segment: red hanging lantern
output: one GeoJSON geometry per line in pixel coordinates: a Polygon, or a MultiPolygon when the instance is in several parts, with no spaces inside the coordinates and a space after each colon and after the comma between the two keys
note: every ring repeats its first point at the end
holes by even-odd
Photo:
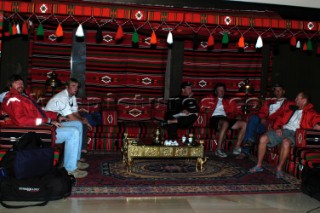
{"type": "Polygon", "coordinates": [[[115,38],[116,41],[118,41],[122,39],[124,35],[123,29],[121,25],[119,25],[119,26],[116,33],[115,38]]]}
{"type": "Polygon", "coordinates": [[[243,34],[239,39],[238,43],[238,47],[243,49],[245,46],[245,40],[243,34]]]}

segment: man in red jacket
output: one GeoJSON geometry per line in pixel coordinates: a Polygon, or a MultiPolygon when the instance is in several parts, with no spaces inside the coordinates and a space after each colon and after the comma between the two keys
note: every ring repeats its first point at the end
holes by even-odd
{"type": "Polygon", "coordinates": [[[258,113],[250,116],[247,122],[246,132],[244,138],[241,150],[241,154],[236,157],[238,159],[243,159],[249,156],[251,149],[255,143],[255,141],[257,134],[262,134],[266,132],[269,128],[273,128],[273,125],[276,119],[280,118],[285,110],[288,109],[289,105],[294,105],[294,102],[289,100],[284,97],[285,93],[285,90],[282,84],[275,84],[272,89],[273,89],[273,93],[275,98],[265,100],[262,105],[258,113]]]}
{"type": "Polygon", "coordinates": [[[222,149],[226,134],[228,129],[239,130],[236,144],[232,154],[239,155],[241,151],[240,147],[243,140],[244,135],[246,127],[246,122],[239,119],[242,113],[240,109],[237,106],[235,102],[224,97],[226,89],[226,85],[222,83],[218,83],[215,85],[214,94],[216,95],[210,95],[202,100],[200,106],[200,111],[206,112],[210,120],[209,125],[217,131],[219,131],[219,135],[217,147],[215,153],[217,156],[223,158],[228,156],[222,149]]]}
{"type": "Polygon", "coordinates": [[[82,178],[87,176],[87,172],[80,169],[86,169],[89,165],[85,163],[79,161],[81,153],[82,123],[78,121],[70,121],[61,123],[56,121],[57,117],[57,113],[42,110],[35,102],[34,100],[27,95],[24,91],[24,84],[22,78],[18,75],[14,75],[9,79],[8,86],[10,87],[10,91],[6,94],[4,100],[2,104],[2,108],[9,116],[15,125],[22,126],[35,126],[49,124],[55,125],[57,127],[56,132],[56,143],[65,143],[64,152],[64,166],[68,172],[68,173],[73,175],[77,178],[82,178]]]}
{"type": "Polygon", "coordinates": [[[275,130],[269,131],[261,137],[258,149],[258,160],[257,165],[249,170],[250,173],[263,172],[262,163],[267,147],[273,147],[281,144],[280,158],[276,173],[276,178],[283,178],[284,174],[283,170],[283,166],[289,154],[290,148],[292,146],[295,144],[295,135],[296,129],[300,128],[309,129],[314,128],[312,129],[320,130],[320,115],[313,109],[313,105],[309,101],[309,97],[305,92],[300,92],[295,99],[296,105],[297,106],[293,105],[286,109],[280,118],[276,120],[274,124],[275,130]]]}

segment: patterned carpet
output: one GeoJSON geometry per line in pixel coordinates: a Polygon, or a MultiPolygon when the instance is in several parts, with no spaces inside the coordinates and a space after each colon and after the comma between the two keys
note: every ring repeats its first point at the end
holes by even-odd
{"type": "Polygon", "coordinates": [[[195,159],[143,159],[135,160],[132,171],[128,172],[122,161],[120,153],[97,153],[86,156],[87,161],[90,165],[89,174],[86,178],[78,179],[76,185],[73,189],[72,197],[110,197],[155,196],[185,196],[227,194],[256,193],[264,193],[295,192],[300,191],[300,181],[287,174],[283,180],[274,178],[274,167],[266,166],[264,172],[253,174],[247,172],[254,164],[253,159],[241,160],[237,160],[231,156],[225,159],[217,158],[208,153],[209,159],[205,165],[203,172],[196,172],[195,167],[195,159]]]}

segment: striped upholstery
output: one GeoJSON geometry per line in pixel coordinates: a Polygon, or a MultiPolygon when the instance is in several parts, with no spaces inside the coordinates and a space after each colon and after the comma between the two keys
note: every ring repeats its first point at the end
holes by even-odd
{"type": "Polygon", "coordinates": [[[36,132],[40,137],[44,143],[45,147],[50,147],[55,145],[54,140],[55,142],[55,127],[53,126],[44,125],[32,127],[25,127],[17,126],[13,124],[9,125],[7,125],[1,126],[0,131],[0,146],[7,148],[10,148],[14,143],[18,141],[20,137],[26,133],[31,132],[36,132]]]}

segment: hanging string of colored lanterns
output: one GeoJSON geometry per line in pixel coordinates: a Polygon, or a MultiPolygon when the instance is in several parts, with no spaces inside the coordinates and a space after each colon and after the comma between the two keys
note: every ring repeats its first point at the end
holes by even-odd
{"type": "MultiPolygon", "coordinates": [[[[36,31],[36,35],[43,38],[45,30],[43,22],[51,18],[57,19],[57,27],[55,31],[55,36],[58,38],[63,38],[64,34],[63,29],[63,24],[70,18],[74,19],[78,24],[75,34],[76,37],[81,38],[85,36],[84,26],[90,19],[94,20],[97,26],[96,37],[96,42],[100,44],[103,40],[103,31],[102,26],[109,23],[116,23],[117,27],[114,38],[116,43],[122,43],[125,34],[123,27],[126,23],[131,23],[133,31],[126,34],[132,34],[131,39],[133,47],[138,47],[140,42],[139,35],[139,29],[148,23],[151,32],[149,42],[151,47],[156,47],[158,41],[157,34],[157,30],[159,30],[161,26],[168,24],[163,22],[157,27],[153,27],[149,21],[143,22],[138,28],[134,25],[132,20],[128,20],[123,23],[119,23],[112,19],[102,24],[99,24],[95,17],[90,17],[86,20],[82,22],[78,21],[76,17],[70,15],[61,21],[54,15],[50,15],[45,18],[40,20],[39,16],[35,14],[31,14],[27,19],[23,19],[17,12],[7,17],[3,17],[7,24],[8,25],[3,24],[3,36],[6,37],[20,35],[28,36],[33,22],[39,22],[36,31]]],[[[167,27],[168,31],[166,42],[169,48],[174,44],[174,30],[180,26],[185,25],[194,32],[192,41],[193,43],[193,49],[196,50],[200,43],[200,39],[198,33],[204,26],[208,31],[208,38],[206,44],[208,50],[212,50],[217,42],[215,36],[217,28],[221,28],[223,30],[218,32],[222,37],[221,42],[222,46],[226,46],[230,43],[229,34],[233,31],[238,31],[240,35],[237,44],[239,49],[245,49],[246,45],[245,36],[249,31],[253,31],[258,35],[255,43],[255,48],[259,49],[263,47],[263,36],[266,32],[271,31],[276,39],[285,33],[291,33],[292,35],[289,42],[291,47],[300,48],[305,51],[313,51],[313,42],[317,42],[317,39],[313,39],[320,32],[316,32],[312,35],[308,34],[305,30],[301,30],[295,33],[287,29],[279,34],[277,34],[270,28],[261,33],[257,32],[253,27],[248,28],[246,31],[242,32],[235,26],[225,30],[224,26],[220,25],[215,26],[213,30],[209,30],[205,24],[202,24],[199,28],[195,29],[186,22],[180,22],[174,28],[167,27]],[[301,46],[301,41],[295,37],[300,33],[305,34],[306,40],[301,46]]],[[[320,54],[320,45],[317,45],[317,54],[320,54]]]]}

